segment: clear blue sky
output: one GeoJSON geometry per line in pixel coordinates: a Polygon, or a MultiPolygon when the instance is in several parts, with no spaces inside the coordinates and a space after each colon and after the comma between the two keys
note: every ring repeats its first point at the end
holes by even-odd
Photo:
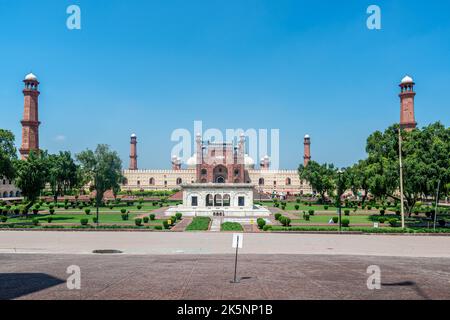
{"type": "Polygon", "coordinates": [[[0,127],[14,131],[19,148],[21,132],[20,122],[23,109],[22,78],[32,70],[41,82],[40,112],[41,128],[41,147],[50,151],[69,150],[75,153],[105,142],[118,152],[128,167],[129,137],[134,131],[139,137],[139,168],[166,168],[170,167],[171,133],[175,128],[186,128],[193,131],[193,120],[202,120],[205,128],[279,128],[281,141],[280,164],[283,169],[296,168],[303,158],[302,138],[307,132],[312,138],[312,155],[314,160],[346,166],[365,156],[365,140],[374,130],[382,130],[399,119],[398,83],[406,73],[416,80],[416,120],[422,125],[441,120],[447,127],[450,123],[449,101],[450,61],[450,1],[351,1],[177,0],[140,1],[136,0],[42,1],[0,0],[1,69],[0,86],[0,127]],[[82,9],[82,31],[71,31],[66,28],[66,7],[77,3],[82,9]],[[382,12],[382,31],[371,31],[366,28],[366,9],[371,4],[380,5],[382,12]]]}

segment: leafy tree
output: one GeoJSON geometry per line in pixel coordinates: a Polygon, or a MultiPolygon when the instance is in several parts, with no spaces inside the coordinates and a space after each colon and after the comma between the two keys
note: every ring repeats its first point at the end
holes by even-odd
{"type": "Polygon", "coordinates": [[[13,164],[17,157],[17,151],[14,145],[14,141],[15,139],[13,133],[7,130],[0,129],[0,177],[4,177],[8,179],[13,179],[15,175],[14,165],[13,164]]]}
{"type": "MultiPolygon", "coordinates": [[[[433,197],[439,180],[443,186],[450,182],[450,130],[438,122],[423,128],[414,130],[410,132],[402,131],[402,149],[404,192],[405,206],[410,216],[417,201],[422,197],[433,197]]],[[[368,138],[367,143],[368,160],[370,164],[372,174],[369,180],[370,192],[375,196],[382,198],[388,196],[399,200],[399,167],[398,124],[390,127],[383,133],[377,131],[368,138]]]]}
{"type": "Polygon", "coordinates": [[[322,202],[325,198],[326,193],[331,196],[335,190],[336,186],[335,183],[336,171],[333,164],[320,164],[314,161],[310,161],[307,166],[300,165],[298,170],[300,179],[308,181],[311,186],[315,191],[319,193],[321,197],[322,202]]]}
{"type": "Polygon", "coordinates": [[[57,202],[58,196],[64,196],[67,192],[72,190],[78,186],[79,182],[78,167],[72,158],[71,153],[66,151],[67,152],[61,152],[56,155],[50,155],[48,161],[49,159],[49,181],[52,191],[54,197],[54,201],[57,202]]]}
{"type": "Polygon", "coordinates": [[[95,151],[89,150],[84,151],[76,155],[77,160],[80,162],[83,175],[92,185],[96,193],[97,215],[98,217],[98,206],[102,203],[104,194],[108,190],[116,190],[123,179],[122,172],[122,163],[117,153],[117,152],[110,150],[108,145],[99,144],[95,151]]]}
{"type": "Polygon", "coordinates": [[[48,173],[49,163],[47,153],[43,151],[36,152],[32,150],[25,160],[16,160],[14,163],[16,174],[15,185],[20,188],[24,197],[33,204],[40,195],[41,191],[43,190],[48,179],[48,173]]]}

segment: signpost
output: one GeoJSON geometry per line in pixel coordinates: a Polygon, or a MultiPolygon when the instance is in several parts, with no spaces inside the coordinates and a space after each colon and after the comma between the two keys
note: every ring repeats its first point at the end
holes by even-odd
{"type": "Polygon", "coordinates": [[[233,283],[238,283],[240,282],[238,278],[237,280],[237,265],[238,253],[238,249],[243,247],[243,234],[233,234],[232,248],[236,248],[235,263],[234,280],[230,282],[233,283]]]}

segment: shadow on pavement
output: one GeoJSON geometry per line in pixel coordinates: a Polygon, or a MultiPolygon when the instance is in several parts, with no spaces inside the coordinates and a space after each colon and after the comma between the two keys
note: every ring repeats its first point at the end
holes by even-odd
{"type": "Polygon", "coordinates": [[[43,273],[4,273],[0,275],[0,300],[6,300],[15,299],[25,295],[40,291],[60,284],[65,282],[65,281],[43,273]]]}
{"type": "Polygon", "coordinates": [[[414,291],[422,298],[428,300],[430,300],[430,298],[414,281],[402,281],[404,282],[388,283],[382,283],[382,286],[389,286],[393,287],[395,286],[404,287],[411,286],[414,291]]]}

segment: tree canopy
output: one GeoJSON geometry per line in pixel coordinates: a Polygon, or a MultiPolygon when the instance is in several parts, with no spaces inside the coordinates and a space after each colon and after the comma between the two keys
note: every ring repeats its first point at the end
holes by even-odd
{"type": "Polygon", "coordinates": [[[122,170],[122,162],[116,151],[110,150],[108,145],[99,144],[95,151],[89,150],[84,151],[76,155],[77,160],[81,163],[81,170],[86,178],[86,180],[91,182],[96,192],[96,200],[98,204],[102,201],[104,193],[108,190],[117,190],[123,179],[122,170]]]}
{"type": "Polygon", "coordinates": [[[0,177],[4,177],[10,179],[14,179],[15,173],[13,162],[17,159],[17,151],[14,145],[15,138],[12,132],[8,131],[9,130],[0,129],[0,177]]]}

